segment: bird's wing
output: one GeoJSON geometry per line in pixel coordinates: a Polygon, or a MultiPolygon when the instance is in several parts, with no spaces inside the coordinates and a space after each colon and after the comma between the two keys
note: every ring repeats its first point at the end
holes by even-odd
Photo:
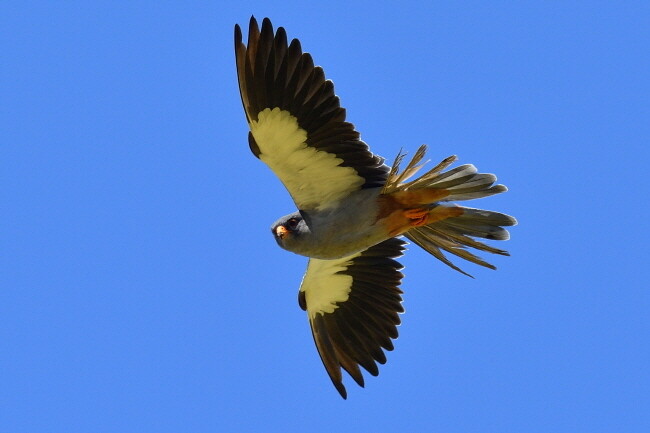
{"type": "Polygon", "coordinates": [[[314,65],[310,54],[302,52],[300,43],[296,38],[288,45],[285,31],[281,26],[274,35],[272,24],[268,18],[263,19],[261,30],[253,16],[249,24],[248,45],[243,44],[241,28],[235,25],[235,52],[240,93],[250,129],[249,145],[253,153],[270,167],[285,185],[300,210],[326,209],[357,189],[383,186],[389,170],[383,163],[383,159],[371,153],[351,123],[345,121],[346,114],[334,92],[333,83],[325,78],[322,68],[314,65]]]}
{"type": "Polygon", "coordinates": [[[310,259],[299,291],[299,303],[302,309],[307,311],[314,340],[323,363],[334,385],[344,399],[348,396],[342,381],[341,366],[363,388],[364,382],[359,365],[375,377],[379,374],[376,362],[383,364],[387,361],[382,349],[393,350],[392,340],[398,337],[397,327],[400,323],[399,313],[403,312],[400,286],[402,266],[394,259],[401,256],[406,242],[396,238],[391,238],[360,253],[335,260],[310,259]]]}

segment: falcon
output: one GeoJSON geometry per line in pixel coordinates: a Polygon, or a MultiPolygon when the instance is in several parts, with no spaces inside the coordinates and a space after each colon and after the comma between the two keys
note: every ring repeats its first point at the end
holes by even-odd
{"type": "Polygon", "coordinates": [[[234,40],[238,84],[249,128],[248,141],[251,152],[277,175],[290,194],[298,210],[277,220],[270,229],[280,248],[310,258],[297,296],[299,306],[306,311],[318,353],[333,384],[343,398],[347,398],[342,369],[361,387],[365,385],[360,366],[373,376],[378,376],[378,365],[386,362],[385,351],[391,351],[403,310],[400,286],[402,267],[396,260],[405,250],[405,237],[453,269],[468,275],[448,259],[442,251],[488,268],[496,268],[471,252],[467,248],[508,256],[506,251],[489,246],[475,238],[506,240],[510,235],[504,227],[516,225],[516,218],[497,212],[461,206],[453,203],[485,197],[507,191],[506,186],[495,184],[496,176],[479,172],[471,163],[450,168],[457,156],[450,156],[418,177],[413,177],[424,165],[426,146],[421,146],[402,170],[405,155],[399,152],[391,167],[384,164],[384,159],[372,153],[352,124],[346,121],[346,112],[335,93],[333,84],[296,39],[288,43],[286,31],[281,26],[275,32],[269,19],[265,17],[260,28],[255,18],[251,16],[246,45],[239,25],[235,25],[234,40]]]}

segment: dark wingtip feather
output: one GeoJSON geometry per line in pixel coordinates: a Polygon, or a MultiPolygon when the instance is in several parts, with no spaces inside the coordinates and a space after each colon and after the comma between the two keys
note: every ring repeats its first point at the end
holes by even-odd
{"type": "Polygon", "coordinates": [[[234,40],[235,48],[237,48],[242,42],[243,35],[240,27],[238,24],[235,24],[234,35],[234,40]]]}
{"type": "Polygon", "coordinates": [[[270,37],[270,39],[273,39],[273,27],[271,22],[269,18],[264,18],[262,22],[261,31],[260,33],[266,37],[270,37]]]}
{"type": "Polygon", "coordinates": [[[343,382],[334,382],[333,380],[333,383],[335,387],[341,396],[344,400],[347,400],[347,392],[345,386],[341,383],[343,382]]]}
{"type": "Polygon", "coordinates": [[[249,23],[248,45],[250,47],[255,45],[256,41],[259,37],[259,27],[257,21],[253,15],[249,23]]]}

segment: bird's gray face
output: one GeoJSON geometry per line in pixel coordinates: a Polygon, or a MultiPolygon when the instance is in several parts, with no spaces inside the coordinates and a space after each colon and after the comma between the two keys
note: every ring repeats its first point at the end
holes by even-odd
{"type": "Polygon", "coordinates": [[[281,218],[273,224],[271,230],[274,237],[279,246],[289,251],[295,252],[299,249],[300,243],[307,238],[310,232],[309,228],[306,222],[300,212],[295,212],[295,213],[287,215],[281,218]]]}

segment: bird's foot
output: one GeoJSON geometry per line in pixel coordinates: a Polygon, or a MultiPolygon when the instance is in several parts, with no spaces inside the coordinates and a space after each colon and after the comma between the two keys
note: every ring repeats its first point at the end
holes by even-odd
{"type": "Polygon", "coordinates": [[[403,214],[408,220],[409,218],[409,223],[412,227],[416,227],[423,226],[428,224],[429,216],[429,209],[415,208],[417,209],[409,209],[404,211],[403,214]]]}
{"type": "Polygon", "coordinates": [[[457,217],[463,214],[463,208],[456,206],[451,207],[447,206],[438,206],[431,209],[424,209],[420,208],[404,210],[403,214],[409,221],[409,225],[412,227],[418,227],[426,225],[449,218],[457,217]]]}

